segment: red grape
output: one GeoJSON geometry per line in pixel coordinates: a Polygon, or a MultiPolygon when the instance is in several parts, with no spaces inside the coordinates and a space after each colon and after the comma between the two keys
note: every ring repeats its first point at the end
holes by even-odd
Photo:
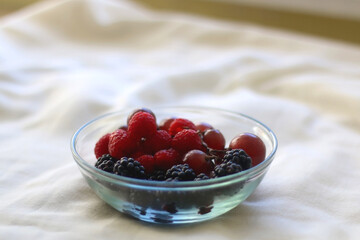
{"type": "Polygon", "coordinates": [[[261,139],[257,136],[251,133],[243,133],[239,135],[232,139],[229,146],[230,149],[243,149],[252,159],[252,165],[255,166],[260,163],[265,159],[266,152],[266,148],[265,145],[261,139]]]}
{"type": "Polygon", "coordinates": [[[184,157],[183,162],[188,164],[195,172],[197,175],[201,173],[206,173],[204,174],[209,175],[212,170],[213,166],[212,167],[212,162],[207,160],[207,155],[203,152],[199,150],[190,150],[184,157]]]}
{"type": "Polygon", "coordinates": [[[196,130],[199,130],[200,132],[204,132],[209,129],[213,129],[213,128],[210,124],[203,122],[199,123],[195,125],[196,126],[196,130]]]}
{"type": "Polygon", "coordinates": [[[203,140],[207,145],[210,148],[218,150],[223,150],[225,146],[225,139],[221,132],[219,130],[215,129],[209,129],[205,131],[203,138],[203,140]]]}
{"type": "Polygon", "coordinates": [[[129,130],[128,129],[128,126],[127,125],[123,125],[118,128],[121,129],[125,131],[129,130]]]}
{"type": "Polygon", "coordinates": [[[160,131],[161,130],[169,131],[169,128],[171,124],[176,118],[173,117],[173,118],[164,119],[160,122],[159,127],[160,131]]]}

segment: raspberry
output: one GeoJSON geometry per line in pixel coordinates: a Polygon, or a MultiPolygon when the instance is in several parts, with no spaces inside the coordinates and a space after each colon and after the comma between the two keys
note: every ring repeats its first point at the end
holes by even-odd
{"type": "Polygon", "coordinates": [[[94,149],[94,152],[97,159],[103,155],[109,153],[108,147],[109,141],[110,133],[108,133],[100,138],[97,142],[94,149]]]}
{"type": "Polygon", "coordinates": [[[134,159],[139,162],[145,169],[145,172],[149,174],[153,172],[154,171],[155,161],[153,156],[151,155],[143,155],[134,159]]]}
{"type": "Polygon", "coordinates": [[[141,151],[137,151],[129,156],[132,156],[130,157],[136,160],[137,158],[143,155],[147,155],[143,152],[141,151]]]}
{"type": "Polygon", "coordinates": [[[203,149],[202,142],[201,138],[195,130],[190,129],[186,129],[177,133],[172,140],[172,147],[181,153],[185,153],[191,150],[196,149],[200,150],[203,149]]]}
{"type": "Polygon", "coordinates": [[[157,152],[154,156],[155,162],[155,167],[158,169],[162,170],[166,170],[170,168],[178,163],[180,158],[180,154],[174,149],[171,148],[166,150],[161,150],[157,152]]]}
{"type": "Polygon", "coordinates": [[[181,118],[178,118],[173,121],[172,122],[169,127],[169,132],[171,136],[174,136],[179,132],[185,129],[189,129],[196,130],[196,126],[189,120],[181,118]]]}
{"type": "Polygon", "coordinates": [[[171,146],[171,137],[169,133],[163,130],[158,130],[154,135],[145,141],[144,146],[145,152],[154,153],[161,150],[170,148],[171,146]]]}
{"type": "Polygon", "coordinates": [[[113,173],[113,169],[114,165],[117,160],[118,159],[114,158],[109,154],[105,154],[98,158],[97,162],[95,163],[95,167],[104,171],[111,173],[113,173]]]}
{"type": "Polygon", "coordinates": [[[115,163],[114,168],[114,173],[121,176],[131,177],[134,178],[145,179],[146,175],[145,174],[145,170],[143,166],[137,161],[136,161],[132,158],[123,157],[115,163]]]}
{"type": "Polygon", "coordinates": [[[112,133],[111,134],[109,138],[109,144],[108,146],[110,155],[114,157],[119,159],[122,157],[132,153],[135,150],[136,146],[136,142],[130,138],[126,131],[125,131],[121,129],[118,129],[112,133]]]}
{"type": "Polygon", "coordinates": [[[156,133],[157,127],[156,121],[153,115],[147,112],[139,111],[141,112],[136,112],[131,118],[129,121],[128,128],[128,132],[131,138],[132,138],[138,141],[142,138],[146,138],[150,137],[154,134],[156,133]]]}
{"type": "Polygon", "coordinates": [[[250,157],[246,154],[244,150],[240,149],[235,149],[233,150],[227,151],[223,159],[223,162],[227,162],[231,161],[231,162],[239,164],[242,168],[244,170],[246,170],[252,167],[252,161],[250,157]]]}
{"type": "Polygon", "coordinates": [[[134,115],[139,112],[145,112],[150,113],[156,120],[156,116],[155,115],[150,109],[146,108],[142,108],[134,110],[131,114],[130,113],[127,119],[127,124],[129,124],[129,122],[134,115]]]}
{"type": "Polygon", "coordinates": [[[190,165],[186,164],[180,164],[173,166],[167,170],[165,178],[166,178],[166,181],[191,181],[195,179],[196,175],[193,169],[188,166],[190,165]]]}

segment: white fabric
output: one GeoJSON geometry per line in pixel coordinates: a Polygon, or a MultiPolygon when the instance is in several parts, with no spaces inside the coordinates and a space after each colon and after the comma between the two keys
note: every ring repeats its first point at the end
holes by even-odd
{"type": "Polygon", "coordinates": [[[0,239],[206,239],[358,239],[360,235],[360,107],[360,48],[241,24],[220,23],[213,20],[167,13],[156,13],[126,1],[90,1],[72,0],[45,2],[1,20],[0,37],[0,211],[0,239]],[[245,202],[230,212],[209,222],[181,227],[170,228],[141,223],[119,213],[99,199],[87,185],[71,156],[69,142],[72,135],[82,124],[103,113],[142,106],[151,108],[163,104],[213,106],[245,113],[262,121],[274,130],[279,140],[279,149],[274,162],[260,186],[245,202]]]}

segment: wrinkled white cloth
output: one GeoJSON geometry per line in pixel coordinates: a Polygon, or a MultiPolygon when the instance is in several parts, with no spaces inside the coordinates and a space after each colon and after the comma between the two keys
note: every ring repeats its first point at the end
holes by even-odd
{"type": "Polygon", "coordinates": [[[278,239],[358,239],[360,235],[360,78],[360,48],[244,24],[227,23],[186,15],[154,12],[128,1],[94,0],[69,0],[44,2],[2,19],[0,33],[0,239],[198,239],[278,239]],[[161,227],[136,221],[117,212],[97,197],[83,179],[71,155],[69,144],[71,136],[82,124],[99,115],[116,110],[140,107],[154,107],[167,104],[212,106],[244,113],[260,120],[274,130],[279,140],[279,148],[274,162],[263,181],[248,199],[230,212],[211,221],[179,227],[161,227]]]}

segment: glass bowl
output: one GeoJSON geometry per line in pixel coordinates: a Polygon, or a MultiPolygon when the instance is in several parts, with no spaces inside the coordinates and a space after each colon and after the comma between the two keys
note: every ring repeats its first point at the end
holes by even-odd
{"type": "Polygon", "coordinates": [[[266,159],[256,166],[233,175],[201,181],[177,182],[165,182],[136,179],[115,175],[98,169],[94,167],[96,160],[93,150],[96,142],[100,137],[126,123],[127,117],[133,111],[121,111],[107,114],[99,117],[85,124],[73,136],[71,142],[71,148],[73,156],[82,174],[89,185],[101,199],[119,211],[146,222],[169,224],[180,224],[198,222],[208,220],[227,212],[243,202],[255,189],[262,180],[274,158],[277,147],[277,139],[273,132],[261,122],[242,114],[213,108],[195,107],[163,107],[151,110],[155,113],[158,122],[168,117],[180,117],[189,119],[195,123],[202,122],[207,122],[223,133],[228,145],[230,140],[238,134],[245,132],[253,133],[260,137],[266,146],[266,159]]]}

